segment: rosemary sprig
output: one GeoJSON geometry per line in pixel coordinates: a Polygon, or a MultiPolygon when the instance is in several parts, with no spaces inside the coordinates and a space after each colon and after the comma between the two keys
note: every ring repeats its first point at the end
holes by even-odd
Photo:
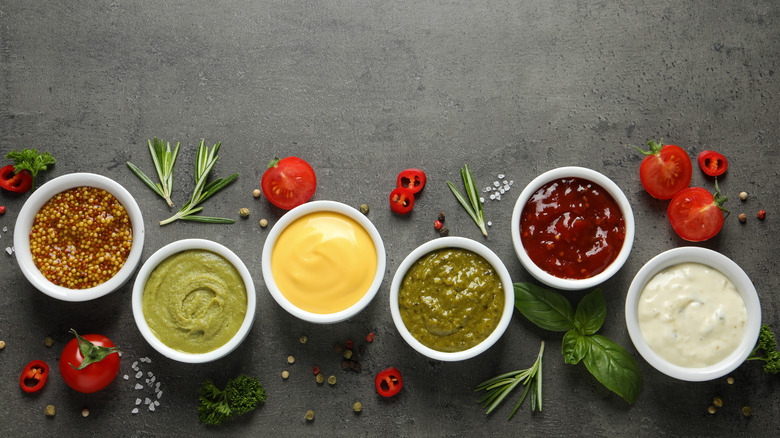
{"type": "Polygon", "coordinates": [[[165,199],[169,206],[173,205],[171,198],[173,179],[173,167],[175,163],[179,149],[180,143],[176,144],[175,148],[172,152],[170,143],[165,143],[155,137],[153,145],[151,140],[148,140],[148,145],[160,183],[155,183],[139,168],[131,162],[126,162],[127,166],[145,183],[154,191],[159,195],[165,199]]]}
{"type": "Polygon", "coordinates": [[[479,195],[474,178],[467,164],[461,170],[461,174],[468,198],[468,202],[466,199],[451,182],[447,181],[447,184],[457,199],[470,215],[482,232],[482,234],[487,238],[487,232],[485,226],[484,214],[482,204],[479,198],[479,195]]]}
{"type": "Polygon", "coordinates": [[[236,173],[226,178],[221,178],[206,184],[208,176],[218,158],[217,153],[221,145],[221,141],[214,145],[210,150],[205,145],[205,140],[201,140],[198,149],[198,153],[196,163],[196,184],[191,197],[174,216],[160,222],[159,225],[165,225],[180,219],[206,223],[235,223],[233,219],[195,215],[203,210],[198,205],[229,184],[237,178],[239,174],[236,173]]]}
{"type": "Polygon", "coordinates": [[[494,377],[479,384],[474,391],[488,391],[477,401],[483,405],[483,408],[487,408],[486,414],[490,414],[515,388],[518,384],[522,383],[526,387],[522,396],[510,414],[508,420],[513,416],[530,391],[531,407],[532,412],[538,407],[538,411],[542,412],[542,358],[544,350],[544,341],[542,341],[538,356],[532,367],[528,369],[515,371],[507,373],[494,377]]]}

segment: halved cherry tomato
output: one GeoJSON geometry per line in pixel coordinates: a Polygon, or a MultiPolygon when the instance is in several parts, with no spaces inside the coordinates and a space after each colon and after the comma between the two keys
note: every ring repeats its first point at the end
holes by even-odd
{"type": "Polygon", "coordinates": [[[646,155],[640,166],[640,179],[643,186],[650,195],[658,199],[669,199],[681,190],[689,186],[692,174],[692,166],[690,157],[683,149],[675,145],[666,145],[649,140],[650,151],[635,148],[646,155]]]}
{"type": "Polygon", "coordinates": [[[74,330],[70,330],[76,337],[65,346],[59,360],[59,370],[65,383],[73,389],[82,393],[91,393],[101,390],[113,381],[119,372],[120,364],[120,359],[117,348],[110,339],[102,335],[94,334],[89,334],[82,336],[78,335],[74,330]]]}
{"type": "Polygon", "coordinates": [[[397,394],[401,389],[403,385],[402,377],[400,371],[394,367],[390,367],[378,373],[375,379],[375,384],[377,392],[384,397],[391,397],[397,394]]]}
{"type": "Polygon", "coordinates": [[[397,187],[402,187],[407,188],[415,194],[421,191],[425,185],[426,181],[426,175],[421,169],[411,168],[400,172],[397,178],[397,187]]]}
{"type": "Polygon", "coordinates": [[[717,152],[709,150],[704,150],[698,156],[697,161],[702,171],[709,176],[719,176],[726,172],[728,166],[728,162],[725,156],[717,152]]]}
{"type": "Polygon", "coordinates": [[[689,241],[697,242],[706,240],[716,235],[722,227],[724,222],[723,212],[730,213],[721,206],[728,199],[721,195],[716,182],[716,193],[713,195],[703,188],[695,187],[683,189],[673,197],[668,207],[667,213],[670,223],[677,234],[682,238],[689,241]]]}
{"type": "Polygon", "coordinates": [[[49,366],[44,362],[40,360],[33,360],[24,368],[20,377],[20,385],[22,390],[28,393],[36,392],[42,389],[48,379],[49,373],[49,366]]]}
{"type": "Polygon", "coordinates": [[[33,178],[29,171],[25,170],[15,173],[15,165],[8,165],[0,168],[0,187],[7,190],[17,193],[24,193],[32,187],[33,178]]]}
{"type": "Polygon", "coordinates": [[[414,205],[414,193],[409,189],[402,187],[398,187],[392,191],[389,198],[391,210],[395,213],[403,215],[408,214],[412,209],[414,205]]]}
{"type": "Polygon", "coordinates": [[[264,173],[261,182],[263,192],[270,202],[280,208],[288,210],[304,203],[312,197],[316,190],[316,175],[312,167],[304,160],[295,156],[282,159],[276,158],[269,163],[268,168],[264,173]]]}

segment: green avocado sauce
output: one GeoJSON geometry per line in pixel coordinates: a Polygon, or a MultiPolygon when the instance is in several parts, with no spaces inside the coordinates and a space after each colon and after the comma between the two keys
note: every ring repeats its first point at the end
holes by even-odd
{"type": "Polygon", "coordinates": [[[218,254],[204,250],[187,250],[168,257],[153,270],[145,286],[142,301],[144,316],[149,327],[156,337],[167,346],[186,353],[199,354],[215,350],[225,344],[236,334],[243,323],[248,308],[246,288],[240,273],[228,260],[218,254]]]}
{"type": "Polygon", "coordinates": [[[505,306],[505,296],[501,282],[492,265],[482,257],[472,251],[448,248],[434,251],[425,255],[414,263],[405,276],[399,291],[400,314],[405,325],[412,335],[424,345],[437,351],[448,352],[464,351],[478,344],[490,335],[498,324],[505,306]]]}

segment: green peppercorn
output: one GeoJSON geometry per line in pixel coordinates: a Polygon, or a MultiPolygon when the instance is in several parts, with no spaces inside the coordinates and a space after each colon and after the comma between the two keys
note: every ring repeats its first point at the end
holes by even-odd
{"type": "Polygon", "coordinates": [[[324,383],[325,379],[325,378],[324,374],[320,373],[318,374],[317,374],[315,379],[318,384],[320,384],[324,383]]]}
{"type": "Polygon", "coordinates": [[[330,385],[334,385],[337,383],[337,379],[335,375],[332,375],[328,377],[328,382],[330,385]]]}
{"type": "Polygon", "coordinates": [[[241,217],[244,218],[248,217],[250,214],[250,212],[248,208],[241,208],[239,212],[241,217]]]}
{"type": "Polygon", "coordinates": [[[308,410],[305,415],[305,420],[310,421],[314,420],[315,416],[314,411],[312,410],[308,410]]]}
{"type": "Polygon", "coordinates": [[[367,215],[369,212],[369,207],[366,203],[360,205],[360,212],[365,215],[367,215]]]}
{"type": "Polygon", "coordinates": [[[353,410],[355,413],[359,413],[362,411],[363,407],[362,403],[360,402],[355,402],[353,405],[353,410]]]}

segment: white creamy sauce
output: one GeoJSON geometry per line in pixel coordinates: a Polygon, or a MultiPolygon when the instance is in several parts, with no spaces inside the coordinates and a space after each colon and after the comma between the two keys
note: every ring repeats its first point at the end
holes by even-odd
{"type": "Polygon", "coordinates": [[[637,309],[639,326],[643,336],[654,351],[668,361],[679,366],[695,368],[716,364],[737,349],[743,337],[746,324],[746,307],[736,288],[726,276],[711,267],[696,263],[683,263],[668,268],[660,272],[649,281],[641,293],[637,309]]]}

